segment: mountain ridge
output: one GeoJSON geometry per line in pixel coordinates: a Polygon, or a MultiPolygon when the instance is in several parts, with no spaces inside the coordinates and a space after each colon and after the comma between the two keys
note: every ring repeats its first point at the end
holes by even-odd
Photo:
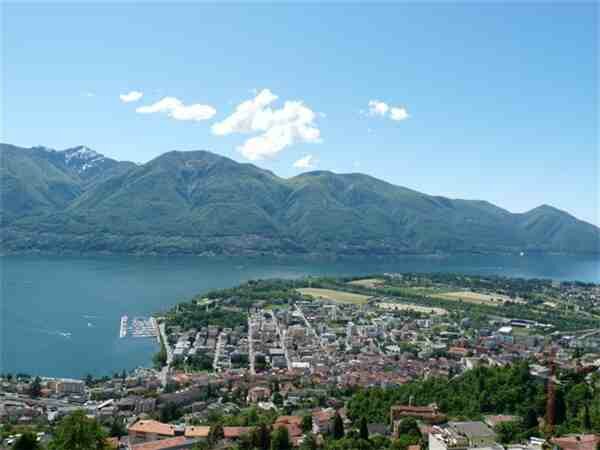
{"type": "Polygon", "coordinates": [[[315,169],[286,179],[250,163],[241,163],[206,150],[183,151],[171,150],[141,165],[113,160],[82,145],[61,151],[43,147],[23,148],[0,143],[2,184],[2,236],[0,247],[4,253],[37,251],[78,252],[216,254],[281,254],[390,255],[406,253],[500,252],[521,252],[598,253],[600,229],[546,204],[523,213],[513,213],[484,200],[465,200],[425,194],[360,173],[339,174],[315,169]]]}

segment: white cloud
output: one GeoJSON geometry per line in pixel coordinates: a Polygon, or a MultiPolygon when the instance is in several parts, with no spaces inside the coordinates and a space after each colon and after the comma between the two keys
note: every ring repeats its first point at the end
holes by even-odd
{"type": "Polygon", "coordinates": [[[309,154],[294,162],[293,167],[301,169],[309,169],[314,168],[317,162],[316,157],[315,159],[313,155],[309,154]]]}
{"type": "Polygon", "coordinates": [[[246,140],[238,149],[248,160],[256,161],[275,156],[285,148],[298,142],[313,143],[321,142],[320,132],[315,123],[316,113],[300,101],[286,101],[281,109],[272,109],[269,105],[279,98],[269,90],[264,88],[255,97],[240,104],[231,115],[220,122],[213,124],[212,129],[213,134],[221,136],[236,133],[263,133],[246,140]]]}
{"type": "Polygon", "coordinates": [[[368,111],[368,115],[373,116],[387,117],[395,121],[401,121],[406,119],[410,117],[406,108],[398,106],[391,106],[384,102],[377,100],[370,100],[368,104],[369,108],[368,111]]]}
{"type": "Polygon", "coordinates": [[[143,93],[139,91],[131,91],[127,93],[119,95],[120,100],[125,103],[135,102],[141,99],[143,95],[143,93]]]}
{"type": "Polygon", "coordinates": [[[94,97],[95,97],[95,93],[91,92],[92,91],[88,91],[83,93],[84,96],[89,98],[94,97]]]}
{"type": "Polygon", "coordinates": [[[164,97],[164,98],[153,104],[136,108],[136,112],[144,114],[157,113],[167,113],[169,117],[179,120],[188,121],[188,120],[201,121],[211,119],[216,113],[216,109],[210,105],[198,104],[184,105],[182,101],[174,97],[164,97]]]}
{"type": "Polygon", "coordinates": [[[405,120],[405,119],[409,118],[409,115],[407,110],[403,107],[392,107],[390,110],[390,119],[397,121],[405,120]]]}
{"type": "Polygon", "coordinates": [[[369,114],[373,116],[385,116],[389,110],[389,106],[385,103],[377,100],[370,100],[368,104],[369,108],[369,114]]]}

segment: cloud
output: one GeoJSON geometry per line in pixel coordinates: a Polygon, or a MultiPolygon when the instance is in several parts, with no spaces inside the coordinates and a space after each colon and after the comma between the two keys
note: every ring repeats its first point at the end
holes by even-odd
{"type": "Polygon", "coordinates": [[[385,116],[389,110],[389,106],[385,103],[377,100],[372,100],[368,102],[369,110],[369,115],[376,116],[385,116]]]}
{"type": "Polygon", "coordinates": [[[309,169],[314,168],[317,161],[314,157],[313,155],[309,154],[294,162],[293,167],[301,169],[309,169]]]}
{"type": "Polygon", "coordinates": [[[139,91],[131,91],[127,93],[119,95],[120,100],[125,103],[135,102],[141,99],[143,95],[143,93],[139,91]]]}
{"type": "Polygon", "coordinates": [[[263,89],[253,98],[238,105],[233,113],[222,121],[215,123],[211,128],[214,135],[222,136],[237,133],[262,133],[246,140],[238,149],[246,159],[254,161],[276,156],[285,148],[296,143],[317,143],[321,142],[320,130],[315,126],[316,113],[300,101],[286,101],[281,109],[274,109],[269,106],[279,98],[268,89],[263,89]]]}
{"type": "Polygon", "coordinates": [[[406,119],[410,117],[408,112],[406,108],[398,106],[397,107],[391,106],[384,102],[377,100],[370,100],[368,104],[368,115],[373,116],[387,117],[395,121],[401,121],[406,119]]]}
{"type": "Polygon", "coordinates": [[[136,112],[141,114],[162,113],[167,113],[169,117],[177,120],[190,121],[188,120],[199,121],[208,120],[216,114],[216,109],[210,105],[198,104],[184,105],[182,101],[174,97],[164,97],[164,98],[153,104],[136,108],[136,112]]]}
{"type": "Polygon", "coordinates": [[[390,119],[397,121],[405,120],[405,119],[409,118],[409,115],[407,110],[403,107],[392,107],[390,110],[390,119]]]}
{"type": "Polygon", "coordinates": [[[94,97],[95,97],[95,93],[91,92],[92,91],[88,91],[83,93],[84,96],[89,98],[94,97]]]}

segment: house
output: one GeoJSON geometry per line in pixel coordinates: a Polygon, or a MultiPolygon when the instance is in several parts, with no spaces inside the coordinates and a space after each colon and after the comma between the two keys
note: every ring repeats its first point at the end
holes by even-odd
{"type": "Polygon", "coordinates": [[[273,425],[273,428],[283,427],[287,428],[291,440],[300,437],[303,433],[301,427],[302,421],[302,417],[298,416],[279,416],[273,425]]]}
{"type": "Polygon", "coordinates": [[[570,435],[552,438],[550,441],[561,449],[564,450],[596,450],[598,445],[600,444],[600,435],[596,434],[578,434],[576,435],[570,435]]]}
{"type": "Polygon", "coordinates": [[[223,427],[224,439],[230,441],[237,441],[243,435],[251,433],[254,427],[223,427]]]}
{"type": "Polygon", "coordinates": [[[271,391],[268,387],[257,386],[252,388],[248,391],[247,400],[248,403],[258,403],[259,401],[268,400],[271,395],[271,391]]]}
{"type": "Polygon", "coordinates": [[[196,439],[204,439],[208,438],[210,431],[210,426],[189,426],[185,428],[184,436],[187,438],[196,439]]]}
{"type": "Polygon", "coordinates": [[[129,427],[128,432],[130,443],[134,444],[155,441],[157,440],[170,438],[175,436],[175,428],[174,426],[153,420],[139,420],[129,427]]]}
{"type": "Polygon", "coordinates": [[[444,427],[434,426],[429,435],[429,450],[447,450],[486,449],[503,449],[503,447],[496,443],[496,435],[492,429],[482,422],[450,422],[444,427]]]}
{"type": "Polygon", "coordinates": [[[518,422],[522,419],[518,416],[510,415],[488,415],[484,417],[484,421],[490,428],[494,429],[498,425],[502,423],[511,422],[518,422]]]}
{"type": "Polygon", "coordinates": [[[178,436],[176,437],[159,440],[152,441],[139,444],[130,445],[128,449],[135,450],[176,450],[191,449],[197,442],[196,440],[192,440],[188,439],[183,436],[178,436]]]}
{"type": "Polygon", "coordinates": [[[312,432],[315,434],[325,434],[331,432],[333,427],[333,423],[335,415],[335,410],[332,408],[323,409],[317,410],[312,413],[312,419],[313,423],[312,432]]]}
{"type": "Polygon", "coordinates": [[[390,422],[393,426],[394,433],[397,437],[397,429],[400,422],[403,418],[411,417],[426,423],[429,424],[438,424],[446,421],[446,415],[442,414],[437,407],[438,406],[434,404],[429,406],[396,405],[390,408],[390,422]]]}
{"type": "Polygon", "coordinates": [[[477,447],[490,446],[496,444],[496,434],[489,426],[482,422],[478,421],[468,421],[466,422],[449,422],[448,427],[457,433],[467,438],[469,447],[477,447]]]}

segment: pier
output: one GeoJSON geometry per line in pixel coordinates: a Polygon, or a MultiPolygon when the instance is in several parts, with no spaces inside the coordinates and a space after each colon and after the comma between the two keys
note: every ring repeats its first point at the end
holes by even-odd
{"type": "Polygon", "coordinates": [[[156,322],[152,317],[148,318],[142,317],[133,317],[130,321],[127,315],[121,316],[120,328],[120,332],[119,334],[120,338],[124,338],[128,336],[135,338],[145,338],[147,337],[158,338],[158,328],[156,322]]]}

